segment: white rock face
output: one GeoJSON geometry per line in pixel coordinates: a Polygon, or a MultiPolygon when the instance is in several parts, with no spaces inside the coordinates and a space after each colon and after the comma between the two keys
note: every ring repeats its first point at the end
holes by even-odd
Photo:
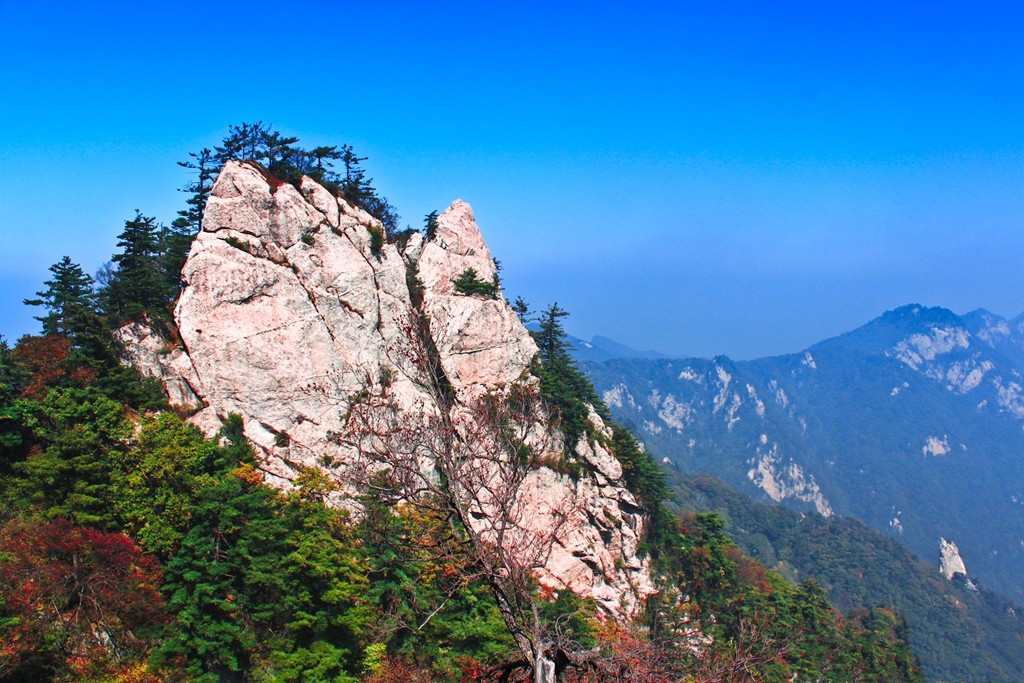
{"type": "Polygon", "coordinates": [[[936,327],[931,329],[929,334],[915,334],[898,343],[891,353],[902,362],[916,370],[925,362],[934,361],[937,357],[958,349],[966,349],[970,347],[969,333],[961,327],[952,326],[936,327]]]}
{"type": "Polygon", "coordinates": [[[940,573],[946,578],[951,580],[956,573],[967,575],[966,566],[955,543],[944,538],[940,538],[940,562],[939,567],[940,573]]]}
{"type": "Polygon", "coordinates": [[[818,513],[827,517],[835,513],[813,476],[806,474],[802,468],[791,459],[786,463],[779,451],[777,443],[773,443],[766,451],[761,447],[769,442],[765,434],[751,462],[751,468],[747,474],[748,479],[765,492],[768,497],[777,502],[788,499],[801,501],[813,504],[818,513]]]}
{"type": "Polygon", "coordinates": [[[939,456],[947,455],[951,450],[946,435],[940,438],[935,436],[929,436],[921,450],[924,455],[939,456]]]}
{"type": "Polygon", "coordinates": [[[189,357],[185,354],[180,346],[172,344],[143,324],[131,323],[121,329],[115,331],[115,337],[124,345],[128,363],[141,368],[147,368],[151,374],[162,380],[171,403],[193,410],[201,409],[204,405],[193,387],[198,386],[198,377],[189,357]]]}
{"type": "MultiPolygon", "coordinates": [[[[210,435],[216,432],[224,415],[241,414],[247,435],[263,454],[261,467],[270,481],[286,487],[300,467],[323,466],[344,483],[353,455],[329,440],[328,433],[341,430],[349,396],[386,386],[404,411],[432,414],[449,409],[436,403],[415,357],[427,353],[415,331],[420,311],[429,319],[429,335],[444,374],[455,392],[454,416],[483,393],[534,381],[527,373],[537,346],[503,298],[457,295],[451,281],[469,267],[485,280],[493,278],[496,268],[468,204],[458,200],[438,218],[436,236],[428,242],[415,235],[402,252],[392,243],[373,251],[370,233],[381,225],[361,209],[347,204],[307,177],[297,188],[272,182],[253,164],[228,162],[212,189],[201,232],[194,243],[182,274],[186,285],[174,311],[180,339],[171,344],[141,325],[127,326],[118,332],[137,368],[162,380],[172,402],[198,411],[190,418],[210,435]],[[421,310],[416,310],[417,294],[409,284],[416,269],[423,285],[421,310]]],[[[589,468],[578,480],[544,467],[531,471],[521,492],[534,512],[524,526],[541,530],[552,523],[553,510],[566,502],[569,512],[557,532],[549,561],[538,570],[541,582],[592,597],[612,615],[630,616],[654,589],[645,560],[637,551],[646,523],[638,502],[623,484],[621,466],[600,444],[581,441],[577,453],[589,468]]],[[[596,433],[608,431],[595,413],[589,417],[596,433]]]]}
{"type": "Polygon", "coordinates": [[[688,403],[677,400],[673,394],[669,394],[664,398],[659,409],[658,415],[661,420],[672,429],[681,432],[684,428],[691,420],[692,409],[688,403]]]}
{"type": "Polygon", "coordinates": [[[521,378],[537,351],[536,344],[503,298],[490,299],[479,296],[466,296],[455,293],[452,281],[471,267],[482,281],[491,281],[496,275],[494,260],[480,233],[469,204],[457,199],[438,219],[435,238],[424,245],[418,263],[419,276],[425,286],[424,307],[430,321],[430,332],[441,358],[446,375],[460,396],[468,398],[489,387],[511,384],[521,378]]]}

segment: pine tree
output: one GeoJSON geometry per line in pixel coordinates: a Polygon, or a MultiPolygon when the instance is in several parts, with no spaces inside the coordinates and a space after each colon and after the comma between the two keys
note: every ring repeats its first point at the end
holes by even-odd
{"type": "Polygon", "coordinates": [[[530,317],[531,312],[528,303],[519,295],[511,305],[512,310],[515,312],[520,322],[526,324],[530,317]]]}
{"type": "Polygon", "coordinates": [[[253,124],[243,122],[240,126],[229,125],[229,133],[222,141],[222,145],[215,147],[214,158],[219,167],[231,160],[245,160],[262,161],[264,157],[263,151],[264,140],[268,130],[261,120],[253,124]]]}
{"type": "Polygon", "coordinates": [[[336,146],[319,146],[309,151],[308,154],[315,162],[308,175],[318,182],[325,183],[337,182],[338,178],[333,169],[332,161],[341,159],[343,154],[336,146]]]}
{"type": "Polygon", "coordinates": [[[110,490],[110,476],[114,452],[121,450],[131,430],[122,405],[96,392],[71,388],[50,390],[42,400],[25,405],[24,423],[30,428],[39,447],[25,461],[14,465],[21,479],[18,489],[22,504],[29,507],[39,506],[47,518],[64,517],[80,524],[101,528],[112,528],[114,524],[110,490]]]}
{"type": "Polygon", "coordinates": [[[560,417],[562,430],[565,437],[567,451],[571,452],[587,429],[588,403],[600,412],[604,412],[604,406],[590,383],[578,368],[569,354],[570,345],[561,321],[570,314],[554,302],[539,318],[540,329],[534,335],[539,350],[538,357],[540,363],[536,371],[540,379],[541,395],[560,417]]]}
{"type": "Polygon", "coordinates": [[[117,245],[123,250],[111,258],[116,266],[105,289],[100,293],[104,311],[115,325],[137,318],[146,312],[160,316],[166,315],[165,306],[169,299],[167,280],[162,262],[163,256],[161,249],[161,227],[157,225],[155,218],[144,216],[137,210],[135,217],[125,222],[125,229],[119,236],[117,245]]]}
{"type": "Polygon", "coordinates": [[[536,340],[540,354],[541,361],[547,366],[553,367],[567,364],[571,362],[568,352],[569,346],[566,333],[562,325],[561,320],[570,314],[555,302],[541,314],[539,321],[540,329],[536,335],[536,340]]]}
{"type": "Polygon", "coordinates": [[[433,240],[437,230],[438,211],[434,210],[425,216],[424,220],[425,228],[425,239],[428,241],[433,240]]]}
{"type": "Polygon", "coordinates": [[[187,229],[194,235],[200,230],[202,218],[212,185],[219,167],[210,148],[204,148],[198,153],[189,153],[191,160],[178,162],[179,166],[195,172],[195,179],[180,190],[191,195],[186,201],[187,208],[178,212],[178,218],[171,224],[175,227],[183,230],[187,229]]]}
{"type": "Polygon", "coordinates": [[[359,165],[368,158],[358,157],[350,145],[342,145],[339,158],[344,166],[344,176],[340,178],[340,194],[347,201],[364,209],[372,216],[380,220],[388,234],[392,234],[398,231],[400,217],[394,208],[385,198],[380,196],[372,185],[372,179],[366,178],[365,170],[359,165]]]}
{"type": "Polygon", "coordinates": [[[47,288],[37,293],[37,299],[24,299],[26,305],[45,307],[48,311],[47,315],[35,317],[42,323],[43,335],[61,335],[67,337],[74,344],[89,330],[88,319],[95,314],[95,294],[93,289],[94,281],[88,274],[84,273],[79,265],[72,262],[68,256],[64,256],[59,262],[49,268],[54,277],[44,282],[47,288]]]}
{"type": "Polygon", "coordinates": [[[305,152],[291,146],[298,142],[298,138],[282,136],[278,131],[264,130],[261,135],[261,154],[266,167],[271,174],[289,180],[299,180],[303,171],[305,152]]]}

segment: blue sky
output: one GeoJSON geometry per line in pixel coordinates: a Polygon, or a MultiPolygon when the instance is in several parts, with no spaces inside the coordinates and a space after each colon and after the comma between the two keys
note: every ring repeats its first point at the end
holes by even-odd
{"type": "Polygon", "coordinates": [[[578,337],[601,333],[633,346],[687,355],[726,354],[741,358],[794,351],[910,301],[1015,316],[1024,310],[1024,11],[1022,3],[560,3],[304,3],[295,10],[282,3],[73,3],[0,0],[0,125],[0,333],[9,339],[38,329],[21,300],[39,289],[49,266],[66,253],[92,273],[111,256],[120,229],[136,208],[169,222],[182,205],[185,176],[174,162],[218,141],[232,122],[262,120],[310,145],[348,142],[368,158],[368,172],[410,225],[459,197],[471,203],[493,252],[503,262],[506,294],[523,296],[537,308],[556,300],[572,313],[566,326],[578,337]]]}

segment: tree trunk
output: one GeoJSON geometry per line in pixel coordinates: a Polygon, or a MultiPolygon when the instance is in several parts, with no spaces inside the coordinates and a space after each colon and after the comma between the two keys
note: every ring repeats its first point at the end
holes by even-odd
{"type": "Polygon", "coordinates": [[[546,654],[543,650],[543,646],[540,646],[535,656],[534,677],[534,683],[556,683],[556,666],[554,661],[547,658],[546,654]]]}

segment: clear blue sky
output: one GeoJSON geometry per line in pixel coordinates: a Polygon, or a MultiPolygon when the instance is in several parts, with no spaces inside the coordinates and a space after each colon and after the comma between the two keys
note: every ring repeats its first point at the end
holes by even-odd
{"type": "Polygon", "coordinates": [[[727,354],[741,358],[792,351],[859,325],[887,309],[912,301],[966,311],[981,306],[1008,317],[1024,312],[1024,3],[767,2],[637,3],[346,3],[75,3],[0,0],[0,238],[0,333],[10,340],[38,328],[21,300],[39,289],[49,266],[66,253],[92,273],[109,258],[124,221],[137,209],[169,222],[182,205],[185,176],[174,162],[220,139],[228,124],[261,119],[310,145],[348,142],[361,152],[377,185],[411,225],[458,197],[470,202],[504,271],[506,294],[523,296],[537,308],[556,300],[572,313],[567,328],[581,337],[601,333],[633,346],[689,355],[727,354]]]}

